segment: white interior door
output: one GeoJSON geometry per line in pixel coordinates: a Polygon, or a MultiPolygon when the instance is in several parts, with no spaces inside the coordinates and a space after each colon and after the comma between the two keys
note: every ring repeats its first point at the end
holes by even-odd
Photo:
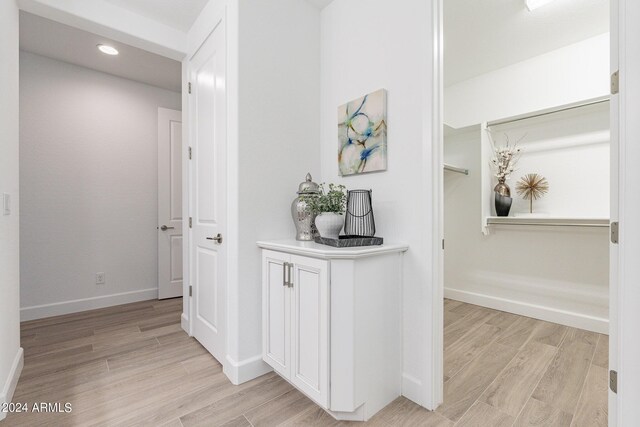
{"type": "Polygon", "coordinates": [[[220,362],[224,361],[226,333],[226,272],[227,254],[225,237],[227,224],[226,217],[227,203],[226,184],[226,91],[225,87],[226,69],[225,36],[224,21],[222,21],[209,36],[190,61],[190,75],[191,89],[189,109],[191,129],[190,136],[192,153],[191,168],[192,219],[191,260],[191,272],[193,291],[193,335],[220,362]]]}
{"type": "Polygon", "coordinates": [[[159,107],[158,112],[158,259],[159,299],[173,298],[182,296],[183,291],[182,220],[182,112],[159,107]]]}

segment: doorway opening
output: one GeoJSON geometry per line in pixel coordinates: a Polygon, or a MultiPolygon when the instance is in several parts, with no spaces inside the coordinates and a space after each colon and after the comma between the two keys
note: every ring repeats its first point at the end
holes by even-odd
{"type": "Polygon", "coordinates": [[[182,70],[180,62],[98,35],[21,11],[20,16],[20,165],[21,319],[25,321],[146,300],[180,297],[182,293],[182,153],[181,106],[182,70]]]}
{"type": "Polygon", "coordinates": [[[469,3],[459,0],[443,2],[444,28],[443,199],[444,245],[444,397],[438,412],[454,422],[482,417],[488,426],[502,422],[524,422],[543,415],[554,426],[585,421],[587,425],[606,425],[607,415],[609,299],[609,230],[614,163],[610,159],[610,84],[609,1],[554,1],[538,8],[526,1],[469,3]]]}

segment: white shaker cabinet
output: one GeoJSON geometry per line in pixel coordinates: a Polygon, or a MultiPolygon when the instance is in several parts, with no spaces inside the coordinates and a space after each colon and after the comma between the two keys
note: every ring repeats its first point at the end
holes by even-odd
{"type": "Polygon", "coordinates": [[[326,407],[328,403],[328,368],[329,356],[328,337],[329,321],[328,300],[329,296],[328,267],[327,261],[264,250],[263,255],[263,358],[280,374],[318,403],[326,407]]]}
{"type": "Polygon", "coordinates": [[[401,394],[401,327],[400,322],[402,253],[408,249],[405,245],[388,245],[338,249],[310,242],[284,241],[257,242],[262,249],[263,323],[263,358],[276,372],[338,419],[365,421],[401,394]]]}
{"type": "Polygon", "coordinates": [[[263,251],[262,260],[262,297],[263,359],[278,373],[286,378],[290,378],[291,366],[290,326],[291,300],[291,295],[286,276],[288,272],[289,255],[268,251],[263,251]]]}

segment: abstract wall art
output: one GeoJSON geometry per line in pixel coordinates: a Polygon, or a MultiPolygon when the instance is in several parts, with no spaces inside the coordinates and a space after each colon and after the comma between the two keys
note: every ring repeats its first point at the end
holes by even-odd
{"type": "Polygon", "coordinates": [[[338,160],[340,175],[345,176],[387,170],[387,106],[387,97],[386,90],[381,89],[338,107],[338,137],[339,143],[338,160]]]}

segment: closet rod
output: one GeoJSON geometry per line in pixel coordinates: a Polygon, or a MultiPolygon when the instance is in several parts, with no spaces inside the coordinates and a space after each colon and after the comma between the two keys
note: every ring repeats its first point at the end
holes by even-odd
{"type": "Polygon", "coordinates": [[[487,225],[492,226],[540,226],[563,227],[585,227],[608,228],[610,224],[588,223],[563,223],[541,222],[494,222],[489,220],[487,225]]]}
{"type": "Polygon", "coordinates": [[[495,121],[487,123],[487,127],[495,126],[500,125],[507,124],[529,119],[534,118],[540,117],[565,111],[567,111],[583,107],[609,102],[609,97],[606,97],[593,100],[570,105],[564,107],[556,108],[549,110],[513,118],[509,119],[495,121]]]}
{"type": "Polygon", "coordinates": [[[444,170],[452,171],[453,172],[460,173],[466,175],[470,174],[469,173],[468,169],[461,168],[453,166],[448,164],[444,164],[444,170]]]}
{"type": "Polygon", "coordinates": [[[565,223],[527,223],[525,222],[521,223],[512,222],[508,223],[488,223],[494,226],[498,225],[502,226],[506,225],[509,226],[513,225],[514,226],[540,226],[563,227],[587,227],[600,228],[609,227],[609,225],[595,224],[589,224],[585,223],[583,224],[575,223],[577,224],[565,223]]]}

